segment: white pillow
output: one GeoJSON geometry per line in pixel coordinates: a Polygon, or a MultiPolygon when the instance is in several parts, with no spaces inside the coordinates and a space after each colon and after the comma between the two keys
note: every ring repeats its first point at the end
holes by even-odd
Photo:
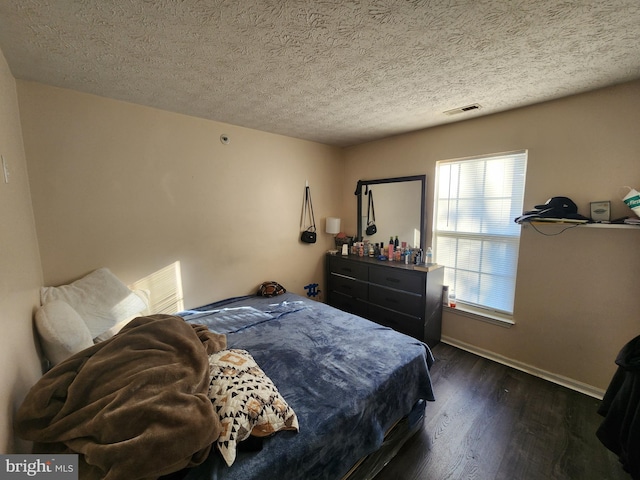
{"type": "Polygon", "coordinates": [[[93,339],[118,323],[148,308],[143,300],[131,290],[106,268],[101,268],[70,284],[57,287],[42,287],[41,292],[41,302],[43,306],[54,300],[61,300],[66,302],[81,316],[90,332],[93,339]]]}
{"type": "Polygon", "coordinates": [[[91,333],[78,313],[66,302],[59,300],[53,300],[38,309],[35,315],[35,322],[45,355],[54,366],[74,354],[93,345],[91,333]]]}

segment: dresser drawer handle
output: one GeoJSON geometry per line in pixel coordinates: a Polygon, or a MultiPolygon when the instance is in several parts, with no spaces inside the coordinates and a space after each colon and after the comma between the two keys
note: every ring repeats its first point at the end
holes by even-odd
{"type": "Polygon", "coordinates": [[[392,283],[400,283],[401,280],[397,278],[391,277],[386,277],[386,280],[392,283]]]}

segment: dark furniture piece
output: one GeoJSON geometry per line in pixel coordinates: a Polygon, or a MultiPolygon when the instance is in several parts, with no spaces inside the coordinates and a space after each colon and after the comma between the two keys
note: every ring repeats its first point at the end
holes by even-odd
{"type": "Polygon", "coordinates": [[[370,257],[346,256],[328,254],[326,258],[327,303],[337,308],[363,317],[418,339],[432,346],[438,344],[441,336],[442,294],[444,267],[439,266],[433,267],[430,271],[398,262],[381,261],[370,257]]]}

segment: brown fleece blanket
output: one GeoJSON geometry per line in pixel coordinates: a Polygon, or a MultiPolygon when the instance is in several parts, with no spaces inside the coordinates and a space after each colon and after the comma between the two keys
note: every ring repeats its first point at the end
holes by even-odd
{"type": "Polygon", "coordinates": [[[153,315],[135,319],[112,338],[80,352],[61,363],[45,374],[30,391],[17,413],[15,427],[17,436],[34,442],[34,453],[79,453],[81,479],[152,479],[200,463],[206,459],[212,444],[219,437],[221,426],[207,393],[209,382],[208,355],[226,348],[226,336],[210,333],[205,326],[192,326],[179,317],[164,315],[153,315]]]}

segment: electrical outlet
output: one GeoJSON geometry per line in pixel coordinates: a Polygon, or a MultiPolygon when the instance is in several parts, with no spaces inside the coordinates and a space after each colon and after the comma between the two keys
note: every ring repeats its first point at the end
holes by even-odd
{"type": "Polygon", "coordinates": [[[8,184],[9,182],[9,176],[10,176],[9,172],[8,165],[4,157],[5,156],[0,156],[0,157],[2,160],[2,167],[4,178],[4,182],[8,184]]]}

